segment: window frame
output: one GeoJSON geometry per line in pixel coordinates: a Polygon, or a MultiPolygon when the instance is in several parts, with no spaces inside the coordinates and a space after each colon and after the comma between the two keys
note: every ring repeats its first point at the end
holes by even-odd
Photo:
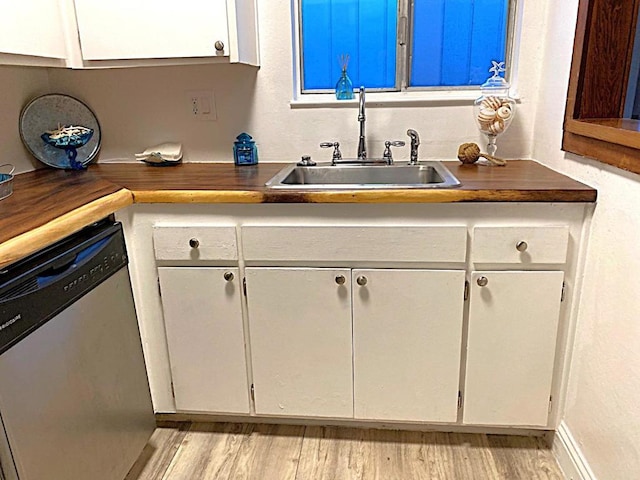
{"type": "MultiPolygon", "coordinates": [[[[479,90],[480,85],[446,86],[408,86],[411,72],[413,24],[410,20],[413,14],[414,0],[398,0],[396,43],[396,80],[394,88],[371,88],[366,91],[389,95],[408,94],[415,98],[426,99],[430,97],[438,98],[475,99],[479,90]],[[404,36],[404,43],[398,40],[404,36]],[[466,96],[465,93],[474,93],[466,96]],[[441,97],[440,93],[446,94],[441,97]],[[403,18],[405,24],[403,29],[403,18]]],[[[332,96],[335,92],[331,89],[313,89],[303,90],[304,81],[301,20],[302,11],[301,0],[292,0],[291,6],[292,12],[294,79],[294,101],[301,100],[305,97],[317,97],[311,101],[318,100],[323,96],[332,96]]],[[[505,48],[505,60],[507,67],[505,78],[514,87],[517,68],[517,56],[515,52],[519,42],[521,27],[522,6],[523,0],[508,0],[507,26],[505,48]]]]}
{"type": "Polygon", "coordinates": [[[603,25],[602,18],[611,18],[610,13],[614,7],[620,7],[620,3],[614,4],[614,0],[580,0],[579,4],[563,131],[562,149],[567,152],[596,159],[601,162],[636,173],[640,173],[640,121],[623,118],[628,90],[628,81],[632,65],[632,45],[635,38],[640,0],[634,0],[621,6],[622,21],[612,22],[612,25],[603,25]],[[623,57],[626,61],[612,74],[607,58],[623,57]],[[613,99],[609,102],[598,102],[604,90],[613,99]],[[611,77],[616,79],[615,85],[610,85],[611,77]],[[610,55],[602,56],[603,50],[610,55]]]}

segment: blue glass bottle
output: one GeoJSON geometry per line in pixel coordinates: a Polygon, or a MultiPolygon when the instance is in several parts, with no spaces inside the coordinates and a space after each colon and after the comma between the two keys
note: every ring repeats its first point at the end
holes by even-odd
{"type": "Polygon", "coordinates": [[[237,137],[233,147],[234,159],[235,165],[256,165],[258,162],[258,156],[257,147],[251,136],[243,132],[237,137]]]}
{"type": "Polygon", "coordinates": [[[354,98],[353,87],[352,83],[347,73],[346,68],[343,68],[341,75],[336,85],[336,98],[339,100],[348,100],[354,98]]]}

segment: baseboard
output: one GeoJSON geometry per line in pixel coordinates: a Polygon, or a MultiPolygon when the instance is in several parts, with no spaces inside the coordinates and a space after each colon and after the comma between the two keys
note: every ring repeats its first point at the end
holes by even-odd
{"type": "Polygon", "coordinates": [[[566,480],[597,480],[580,449],[578,444],[572,435],[566,424],[562,421],[553,437],[552,450],[564,474],[566,480]]]}
{"type": "Polygon", "coordinates": [[[181,412],[183,413],[156,413],[156,426],[161,427],[175,427],[180,423],[188,422],[199,423],[221,422],[279,424],[290,425],[321,426],[328,426],[354,428],[363,428],[434,432],[461,433],[490,434],[512,435],[546,437],[554,432],[546,430],[521,427],[504,427],[472,426],[449,424],[436,424],[419,422],[413,423],[334,419],[325,418],[293,417],[278,417],[247,415],[223,415],[181,412]]]}

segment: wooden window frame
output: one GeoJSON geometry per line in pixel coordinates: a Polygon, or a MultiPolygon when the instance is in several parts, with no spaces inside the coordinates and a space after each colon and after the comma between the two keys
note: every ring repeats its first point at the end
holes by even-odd
{"type": "Polygon", "coordinates": [[[636,32],[636,22],[640,0],[580,0],[566,107],[562,147],[564,151],[593,158],[605,163],[636,173],[640,173],[640,121],[623,118],[629,76],[631,67],[633,46],[636,32]]]}

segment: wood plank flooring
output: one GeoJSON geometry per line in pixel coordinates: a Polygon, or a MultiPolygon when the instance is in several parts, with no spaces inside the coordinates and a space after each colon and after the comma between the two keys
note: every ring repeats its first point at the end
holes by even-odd
{"type": "Polygon", "coordinates": [[[306,426],[218,423],[184,423],[178,428],[157,428],[145,449],[125,480],[411,480],[417,479],[442,480],[536,480],[564,478],[544,439],[537,437],[404,431],[306,426]]]}

